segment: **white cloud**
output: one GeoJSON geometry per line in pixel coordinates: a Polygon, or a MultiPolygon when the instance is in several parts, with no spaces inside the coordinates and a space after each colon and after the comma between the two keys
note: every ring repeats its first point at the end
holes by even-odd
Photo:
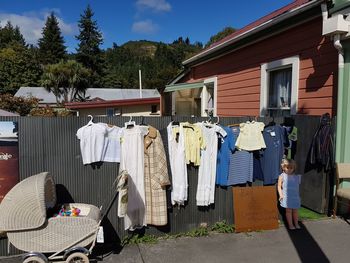
{"type": "Polygon", "coordinates": [[[154,23],[150,20],[142,20],[144,21],[139,21],[134,23],[132,26],[132,31],[136,33],[147,34],[153,34],[157,32],[159,27],[158,26],[158,25],[154,23]]]}
{"type": "Polygon", "coordinates": [[[157,12],[167,12],[171,10],[171,5],[165,0],[137,0],[136,5],[136,6],[139,10],[150,9],[157,12]]]}
{"type": "Polygon", "coordinates": [[[0,13],[0,25],[3,27],[9,20],[13,26],[19,26],[21,32],[25,39],[28,44],[32,44],[36,45],[38,40],[38,39],[42,37],[42,30],[45,24],[47,16],[53,11],[55,12],[55,15],[59,23],[60,28],[63,36],[66,35],[74,35],[77,31],[77,26],[73,24],[65,23],[61,18],[56,15],[60,13],[57,9],[48,11],[38,12],[32,12],[28,13],[20,14],[0,13]]]}

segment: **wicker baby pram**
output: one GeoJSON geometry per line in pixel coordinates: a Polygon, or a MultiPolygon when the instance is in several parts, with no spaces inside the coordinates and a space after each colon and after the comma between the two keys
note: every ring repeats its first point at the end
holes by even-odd
{"type": "Polygon", "coordinates": [[[0,231],[6,232],[9,242],[16,248],[29,253],[24,258],[24,262],[48,262],[48,260],[62,259],[66,262],[89,262],[88,256],[94,247],[96,238],[102,218],[100,209],[93,205],[77,203],[64,205],[80,209],[80,214],[77,216],[57,216],[47,217],[47,210],[56,206],[56,193],[55,184],[51,175],[47,171],[25,179],[17,184],[9,191],[0,204],[0,231]]]}

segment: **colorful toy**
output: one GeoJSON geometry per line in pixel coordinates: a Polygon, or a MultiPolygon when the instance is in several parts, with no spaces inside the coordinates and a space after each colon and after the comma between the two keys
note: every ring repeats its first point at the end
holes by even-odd
{"type": "Polygon", "coordinates": [[[65,208],[63,204],[61,208],[59,211],[58,215],[61,216],[65,216],[65,208]]]}
{"type": "Polygon", "coordinates": [[[81,211],[79,208],[73,207],[72,206],[71,215],[74,216],[79,216],[79,215],[81,211]]]}
{"type": "Polygon", "coordinates": [[[71,211],[65,208],[63,204],[59,212],[59,216],[70,216],[71,215],[71,211]]]}

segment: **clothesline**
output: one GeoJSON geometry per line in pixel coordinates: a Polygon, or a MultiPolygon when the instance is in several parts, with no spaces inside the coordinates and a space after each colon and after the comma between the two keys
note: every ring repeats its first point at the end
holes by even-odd
{"type": "Polygon", "coordinates": [[[104,123],[96,123],[90,122],[76,131],[80,142],[83,164],[91,164],[99,161],[120,162],[120,171],[125,171],[129,174],[128,209],[124,218],[125,228],[131,230],[142,227],[148,224],[162,225],[167,224],[165,188],[170,182],[166,163],[170,163],[171,175],[171,204],[176,205],[185,205],[188,200],[188,190],[187,165],[198,167],[198,179],[196,199],[197,206],[208,206],[215,203],[214,197],[216,185],[225,186],[243,184],[258,179],[263,181],[266,185],[276,183],[280,170],[280,163],[284,153],[284,148],[288,140],[286,129],[278,125],[265,127],[264,123],[255,121],[248,121],[232,127],[206,122],[199,122],[195,123],[183,122],[178,123],[172,122],[167,126],[167,140],[169,159],[166,158],[163,142],[158,130],[150,126],[137,125],[130,119],[124,127],[110,126],[104,123]],[[153,202],[159,202],[155,205],[161,208],[162,212],[153,212],[155,206],[153,202]]]}

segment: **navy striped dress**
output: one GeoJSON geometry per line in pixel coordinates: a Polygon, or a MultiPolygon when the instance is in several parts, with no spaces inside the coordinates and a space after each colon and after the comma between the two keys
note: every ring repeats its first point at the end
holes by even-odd
{"type": "MultiPolygon", "coordinates": [[[[236,148],[233,153],[230,156],[229,174],[228,179],[228,185],[244,184],[244,183],[253,181],[253,156],[252,152],[245,151],[243,150],[241,151],[236,148]]],[[[239,127],[232,127],[232,131],[234,135],[235,138],[237,138],[239,134],[239,127]]]]}

